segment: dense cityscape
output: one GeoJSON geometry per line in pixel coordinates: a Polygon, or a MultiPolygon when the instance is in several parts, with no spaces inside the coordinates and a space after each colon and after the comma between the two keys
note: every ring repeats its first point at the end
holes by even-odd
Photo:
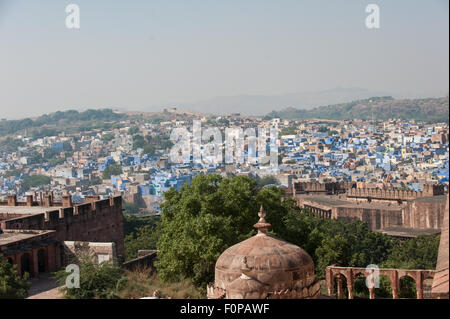
{"type": "Polygon", "coordinates": [[[0,194],[5,198],[11,192],[22,198],[28,193],[51,190],[57,198],[66,192],[72,195],[75,201],[83,201],[85,195],[99,194],[103,196],[122,195],[126,203],[135,205],[143,212],[151,214],[160,213],[159,205],[162,201],[162,194],[173,186],[177,191],[197,174],[214,172],[224,175],[246,175],[258,180],[272,178],[272,183],[288,189],[296,182],[361,182],[378,184],[382,189],[392,188],[419,191],[424,184],[448,184],[448,127],[447,123],[427,124],[397,119],[386,121],[366,121],[282,120],[278,118],[267,120],[255,117],[203,115],[199,117],[205,127],[217,127],[223,131],[227,127],[269,127],[277,124],[280,132],[277,141],[280,163],[276,171],[268,171],[248,162],[241,164],[200,164],[192,163],[174,164],[169,161],[169,152],[173,144],[170,140],[171,129],[182,126],[191,127],[193,116],[171,109],[163,113],[167,120],[153,114],[148,120],[124,119],[114,124],[118,127],[107,130],[95,129],[72,133],[60,132],[54,135],[39,136],[39,129],[3,138],[1,144],[0,180],[1,184],[0,194]]]}

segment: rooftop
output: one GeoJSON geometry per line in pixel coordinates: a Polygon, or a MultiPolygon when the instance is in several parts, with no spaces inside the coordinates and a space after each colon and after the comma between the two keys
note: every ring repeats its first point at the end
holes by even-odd
{"type": "Polygon", "coordinates": [[[7,231],[0,233],[0,246],[27,239],[40,235],[51,232],[53,231],[51,231],[27,230],[29,231],[13,231],[9,232],[7,231]]]}
{"type": "Polygon", "coordinates": [[[401,206],[395,205],[391,205],[387,203],[373,202],[370,203],[362,202],[349,201],[341,199],[338,199],[334,197],[325,195],[313,195],[311,196],[303,196],[304,200],[308,200],[316,203],[320,205],[328,206],[341,207],[360,208],[377,209],[377,208],[385,210],[394,210],[396,211],[401,209],[401,206]]]}
{"type": "Polygon", "coordinates": [[[48,207],[36,206],[28,207],[26,206],[0,206],[0,214],[7,214],[5,213],[15,214],[32,215],[34,214],[43,213],[50,210],[54,210],[54,209],[59,207],[57,206],[48,207]]]}

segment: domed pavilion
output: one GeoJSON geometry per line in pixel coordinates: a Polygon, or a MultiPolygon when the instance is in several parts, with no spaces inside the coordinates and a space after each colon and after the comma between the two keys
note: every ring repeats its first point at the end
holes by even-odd
{"type": "Polygon", "coordinates": [[[224,251],[218,259],[215,268],[215,282],[207,286],[207,295],[209,299],[286,299],[317,298],[320,293],[320,284],[315,278],[313,261],[309,254],[299,247],[269,234],[268,230],[271,225],[265,221],[266,214],[262,206],[259,213],[260,220],[253,226],[259,231],[256,235],[233,246],[224,251]]]}

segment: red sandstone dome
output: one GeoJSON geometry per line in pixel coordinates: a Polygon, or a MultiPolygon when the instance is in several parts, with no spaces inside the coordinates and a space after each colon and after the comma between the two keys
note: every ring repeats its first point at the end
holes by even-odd
{"type": "Polygon", "coordinates": [[[318,294],[319,286],[315,280],[313,259],[303,249],[267,233],[270,226],[264,219],[265,213],[261,207],[259,222],[255,226],[258,230],[258,234],[225,250],[216,262],[214,286],[208,286],[208,298],[278,298],[313,298],[318,294]]]}

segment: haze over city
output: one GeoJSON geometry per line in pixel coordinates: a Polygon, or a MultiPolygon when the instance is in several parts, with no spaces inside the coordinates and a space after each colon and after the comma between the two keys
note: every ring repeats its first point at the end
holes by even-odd
{"type": "MultiPolygon", "coordinates": [[[[77,0],[81,13],[81,29],[69,30],[65,25],[67,1],[16,1],[0,0],[0,105],[3,118],[22,118],[60,110],[110,107],[131,110],[159,111],[168,106],[196,109],[205,112],[209,100],[218,97],[230,97],[234,102],[253,96],[269,105],[271,96],[299,95],[303,97],[287,101],[285,105],[273,106],[307,108],[323,103],[346,102],[359,95],[386,94],[399,98],[440,97],[448,95],[449,82],[448,1],[376,1],[380,8],[380,29],[367,29],[365,25],[367,1],[243,1],[136,1],[132,3],[77,0]],[[330,99],[314,98],[330,90],[339,92],[330,99]],[[314,97],[304,98],[306,92],[314,97]]],[[[282,97],[273,103],[285,103],[282,97]]]]}

